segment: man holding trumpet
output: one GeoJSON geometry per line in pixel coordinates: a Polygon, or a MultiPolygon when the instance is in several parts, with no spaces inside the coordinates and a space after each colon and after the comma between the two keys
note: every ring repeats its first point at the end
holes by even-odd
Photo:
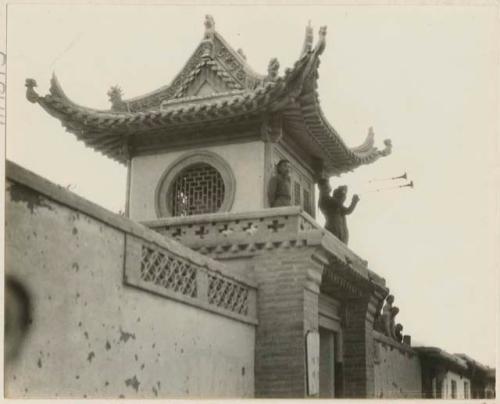
{"type": "Polygon", "coordinates": [[[326,220],[325,229],[329,231],[341,241],[347,245],[349,236],[346,219],[346,216],[352,213],[360,199],[357,194],[353,195],[351,203],[348,207],[344,206],[347,194],[347,186],[343,185],[338,187],[331,194],[331,188],[327,178],[323,178],[319,180],[318,185],[320,193],[319,196],[319,207],[326,220]]]}

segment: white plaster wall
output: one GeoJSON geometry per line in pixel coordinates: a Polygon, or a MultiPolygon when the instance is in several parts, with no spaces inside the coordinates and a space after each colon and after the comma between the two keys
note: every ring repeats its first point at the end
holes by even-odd
{"type": "Polygon", "coordinates": [[[155,204],[155,191],[164,172],[179,158],[184,154],[199,151],[209,151],[215,153],[227,162],[233,171],[236,182],[235,196],[231,212],[238,212],[258,210],[264,208],[264,143],[260,141],[207,147],[196,149],[195,148],[151,155],[139,156],[132,158],[130,192],[129,217],[134,220],[140,221],[156,219],[155,204]]]}
{"type": "Polygon", "coordinates": [[[449,370],[443,380],[443,391],[442,389],[444,399],[452,399],[452,391],[451,384],[453,379],[457,385],[457,394],[456,399],[465,399],[464,381],[468,382],[468,398],[471,398],[470,385],[470,381],[469,379],[449,370]]]}
{"type": "Polygon", "coordinates": [[[6,273],[16,277],[30,292],[33,309],[33,321],[19,357],[5,367],[5,395],[10,398],[85,398],[252,397],[254,390],[254,358],[255,330],[252,326],[138,289],[123,284],[124,233],[103,222],[47,199],[29,188],[9,183],[6,200],[6,273]]]}
{"type": "Polygon", "coordinates": [[[421,380],[421,366],[419,358],[416,354],[410,356],[407,352],[403,352],[392,346],[375,341],[375,348],[378,352],[378,362],[375,363],[374,370],[375,398],[379,399],[384,398],[421,398],[422,383],[421,380]]]}

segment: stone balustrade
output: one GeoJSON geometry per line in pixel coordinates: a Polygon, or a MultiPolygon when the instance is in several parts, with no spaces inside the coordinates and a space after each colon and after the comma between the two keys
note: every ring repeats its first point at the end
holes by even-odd
{"type": "Polygon", "coordinates": [[[125,283],[179,301],[252,324],[257,324],[256,311],[256,287],[248,281],[227,271],[215,270],[204,265],[191,257],[196,253],[180,255],[165,247],[140,238],[126,235],[125,283]]]}
{"type": "Polygon", "coordinates": [[[277,248],[298,248],[307,246],[320,245],[332,258],[348,267],[357,275],[380,284],[385,284],[384,280],[368,269],[367,262],[361,258],[331,233],[325,230],[309,215],[298,206],[291,207],[271,208],[252,212],[222,213],[163,218],[142,222],[143,225],[200,253],[217,259],[240,258],[254,255],[261,251],[277,248]]]}
{"type": "Polygon", "coordinates": [[[277,235],[295,234],[322,229],[311,217],[299,207],[286,207],[267,209],[253,212],[233,213],[220,213],[179,217],[164,218],[141,223],[158,232],[193,248],[202,246],[208,243],[224,245],[228,239],[234,240],[248,238],[265,240],[277,235]]]}

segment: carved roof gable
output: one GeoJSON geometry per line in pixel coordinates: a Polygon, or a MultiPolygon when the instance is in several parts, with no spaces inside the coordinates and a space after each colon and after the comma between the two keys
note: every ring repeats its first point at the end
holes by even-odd
{"type": "Polygon", "coordinates": [[[203,90],[199,95],[205,95],[236,90],[253,90],[264,82],[265,76],[256,73],[247,63],[242,51],[235,51],[215,29],[215,25],[211,16],[206,16],[204,37],[184,66],[170,84],[145,95],[122,101],[127,105],[126,109],[130,112],[144,111],[159,108],[162,102],[173,99],[181,99],[187,96],[197,95],[197,91],[203,90]]]}

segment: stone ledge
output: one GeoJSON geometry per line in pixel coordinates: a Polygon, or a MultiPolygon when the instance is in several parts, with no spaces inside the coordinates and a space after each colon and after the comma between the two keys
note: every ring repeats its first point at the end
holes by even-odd
{"type": "MultiPolygon", "coordinates": [[[[292,216],[301,214],[309,219],[310,223],[315,221],[311,216],[304,212],[302,208],[298,206],[289,206],[291,207],[268,208],[257,211],[241,212],[230,212],[203,214],[190,216],[162,218],[146,221],[142,221],[141,223],[149,227],[154,227],[171,226],[185,224],[191,224],[195,221],[196,224],[206,224],[218,221],[230,221],[246,219],[256,219],[279,216],[292,216]]],[[[320,227],[317,223],[316,226],[319,230],[320,227]]]]}
{"type": "Polygon", "coordinates": [[[388,345],[398,350],[403,353],[406,353],[412,356],[413,355],[417,355],[417,352],[409,346],[405,344],[400,343],[396,341],[377,331],[373,330],[374,341],[375,340],[383,344],[388,345]]]}
{"type": "Polygon", "coordinates": [[[355,274],[380,288],[385,288],[385,280],[367,267],[367,263],[329,232],[321,228],[310,215],[297,206],[270,208],[257,211],[229,213],[218,213],[180,217],[164,218],[141,222],[145,225],[168,237],[174,238],[193,249],[216,259],[248,258],[268,249],[313,246],[319,246],[323,249],[325,257],[330,256],[351,270],[355,274]],[[269,229],[271,222],[280,228],[269,229]]]}
{"type": "Polygon", "coordinates": [[[196,265],[204,267],[214,272],[218,272],[247,286],[256,289],[256,283],[251,279],[240,274],[235,274],[228,270],[225,265],[210,258],[200,254],[174,240],[169,239],[146,227],[129,219],[112,212],[88,200],[69,191],[63,187],[55,184],[32,172],[8,160],[6,162],[6,179],[25,186],[38,192],[53,201],[60,204],[71,208],[108,225],[113,228],[146,240],[166,249],[175,254],[183,257],[196,265]]]}

